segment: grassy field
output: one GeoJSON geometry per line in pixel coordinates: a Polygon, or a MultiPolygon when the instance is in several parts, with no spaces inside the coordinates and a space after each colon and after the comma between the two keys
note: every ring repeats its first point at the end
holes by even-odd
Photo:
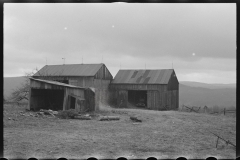
{"type": "Polygon", "coordinates": [[[4,105],[4,158],[28,158],[32,157],[39,158],[58,158],[62,157],[69,158],[87,158],[91,157],[102,158],[116,158],[123,156],[129,159],[136,158],[147,158],[151,156],[158,158],[170,158],[175,159],[181,156],[188,158],[205,158],[212,156],[218,158],[236,158],[234,146],[227,145],[220,140],[216,149],[217,137],[208,132],[213,132],[230,141],[236,145],[236,117],[229,115],[214,115],[173,111],[156,111],[133,109],[107,109],[97,112],[92,120],[60,119],[49,116],[47,117],[40,117],[26,116],[34,112],[27,112],[24,107],[8,105],[4,105]],[[116,115],[120,117],[120,121],[98,121],[100,115],[116,115]],[[133,115],[143,120],[143,123],[134,123],[128,118],[133,115]],[[21,111],[25,112],[25,117],[19,114],[21,111]]]}

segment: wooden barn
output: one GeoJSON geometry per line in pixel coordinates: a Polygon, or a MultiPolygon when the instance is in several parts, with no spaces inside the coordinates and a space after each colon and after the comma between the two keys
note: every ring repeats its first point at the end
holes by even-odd
{"type": "Polygon", "coordinates": [[[30,78],[30,83],[29,102],[28,109],[35,110],[43,109],[62,110],[74,109],[78,111],[79,112],[89,111],[93,111],[95,110],[94,97],[95,96],[94,89],[88,88],[79,87],[62,83],[54,81],[45,80],[30,78]]]}
{"type": "Polygon", "coordinates": [[[95,102],[96,110],[98,109],[99,105],[107,103],[108,99],[108,89],[109,85],[113,78],[111,74],[105,65],[105,64],[100,63],[102,64],[75,64],[53,65],[47,65],[45,66],[36,73],[33,76],[33,78],[46,80],[55,81],[56,81],[67,84],[80,87],[89,88],[89,87],[94,88],[95,92],[95,102]]]}
{"type": "Polygon", "coordinates": [[[145,108],[153,110],[174,110],[178,108],[179,104],[179,83],[174,70],[172,69],[163,69],[161,70],[121,70],[118,72],[110,85],[111,96],[110,99],[111,104],[121,108],[122,107],[127,107],[132,106],[145,108]]]}

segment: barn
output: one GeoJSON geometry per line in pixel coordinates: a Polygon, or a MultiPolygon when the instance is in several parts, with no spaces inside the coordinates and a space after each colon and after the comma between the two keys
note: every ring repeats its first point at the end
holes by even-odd
{"type": "Polygon", "coordinates": [[[95,110],[99,110],[99,105],[104,104],[106,104],[108,100],[108,89],[109,85],[113,78],[113,77],[105,65],[105,64],[101,63],[99,64],[74,64],[52,65],[46,65],[36,73],[32,76],[33,78],[51,81],[57,81],[62,83],[85,88],[92,88],[94,89],[95,97],[95,110]]]}
{"type": "Polygon", "coordinates": [[[28,109],[33,110],[47,109],[56,110],[63,110],[74,109],[79,112],[92,111],[96,110],[95,109],[95,100],[94,102],[95,96],[94,89],[90,88],[79,87],[67,84],[54,81],[45,80],[32,78],[28,78],[30,79],[30,83],[29,100],[28,109]]]}
{"type": "Polygon", "coordinates": [[[174,69],[162,69],[160,70],[119,70],[115,77],[110,85],[111,96],[110,99],[111,104],[121,108],[122,107],[127,107],[132,106],[144,108],[154,110],[174,110],[178,108],[179,104],[179,83],[175,73],[174,69]]]}

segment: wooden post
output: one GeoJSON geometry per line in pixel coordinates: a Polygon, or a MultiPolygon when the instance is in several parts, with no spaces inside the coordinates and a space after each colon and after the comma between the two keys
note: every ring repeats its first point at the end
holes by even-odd
{"type": "Polygon", "coordinates": [[[66,88],[65,90],[64,88],[64,97],[63,106],[63,110],[66,110],[68,97],[67,92],[66,88]]]}
{"type": "Polygon", "coordinates": [[[29,111],[31,108],[31,88],[29,88],[29,92],[28,99],[29,97],[28,107],[29,111]]]}

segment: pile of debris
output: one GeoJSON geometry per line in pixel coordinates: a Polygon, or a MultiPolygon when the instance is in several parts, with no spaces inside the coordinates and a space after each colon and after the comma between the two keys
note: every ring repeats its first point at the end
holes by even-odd
{"type": "Polygon", "coordinates": [[[56,114],[57,116],[58,112],[59,111],[55,111],[48,109],[49,110],[40,109],[40,111],[36,113],[36,115],[41,116],[50,115],[54,117],[55,117],[56,114]]]}
{"type": "Polygon", "coordinates": [[[36,117],[36,115],[32,113],[27,113],[22,111],[18,114],[21,116],[29,116],[36,117]]]}
{"type": "Polygon", "coordinates": [[[83,115],[79,114],[75,116],[74,115],[74,119],[85,120],[92,120],[92,117],[88,114],[83,115]]]}
{"type": "Polygon", "coordinates": [[[21,116],[25,116],[38,117],[42,117],[50,115],[53,117],[58,114],[58,111],[54,111],[49,109],[49,110],[40,109],[40,111],[36,112],[31,112],[29,113],[21,111],[19,114],[21,116]]]}

